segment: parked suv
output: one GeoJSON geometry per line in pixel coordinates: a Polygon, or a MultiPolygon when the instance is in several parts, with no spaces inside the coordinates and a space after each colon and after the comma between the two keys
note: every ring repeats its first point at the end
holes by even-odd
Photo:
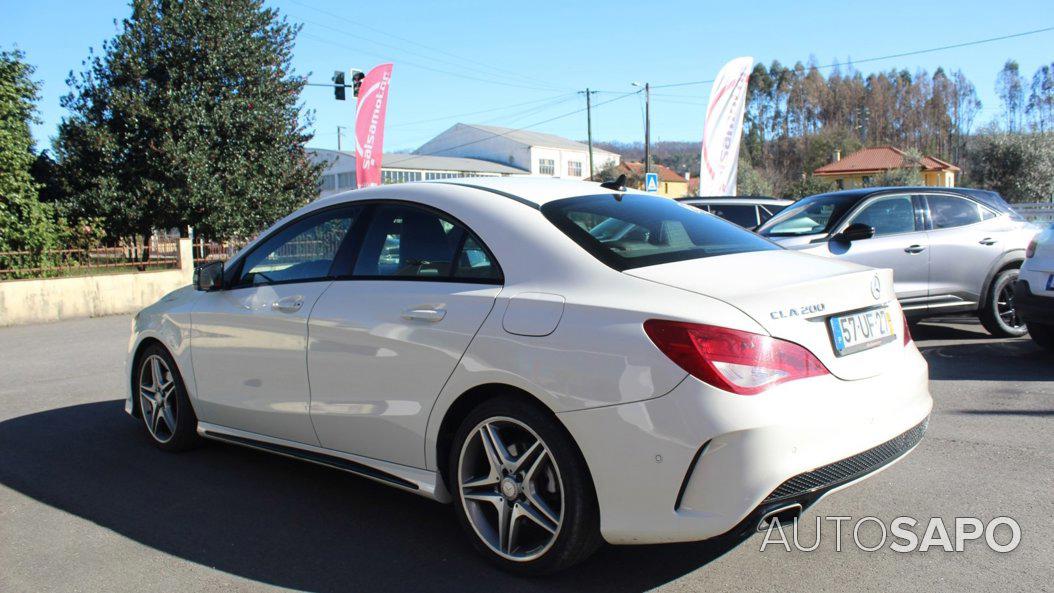
{"type": "Polygon", "coordinates": [[[758,233],[790,248],[838,258],[874,267],[894,269],[896,293],[904,309],[913,320],[947,314],[976,313],[987,330],[996,337],[1022,337],[1028,330],[1014,308],[1013,285],[1025,256],[1025,249],[1037,229],[1017,215],[997,193],[965,188],[899,187],[846,190],[808,197],[783,210],[759,228],[758,233]]]}
{"type": "Polygon", "coordinates": [[[1054,350],[1054,223],[1031,240],[1026,252],[1026,259],[1020,270],[1020,276],[1014,285],[1015,304],[1020,316],[1026,324],[1033,340],[1042,347],[1054,350]]]}

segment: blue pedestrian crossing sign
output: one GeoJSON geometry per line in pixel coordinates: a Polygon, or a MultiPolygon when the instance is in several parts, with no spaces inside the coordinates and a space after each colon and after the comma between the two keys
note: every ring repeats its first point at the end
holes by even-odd
{"type": "Polygon", "coordinates": [[[658,175],[659,174],[650,172],[646,174],[645,185],[645,191],[650,192],[657,192],[659,188],[658,175]]]}

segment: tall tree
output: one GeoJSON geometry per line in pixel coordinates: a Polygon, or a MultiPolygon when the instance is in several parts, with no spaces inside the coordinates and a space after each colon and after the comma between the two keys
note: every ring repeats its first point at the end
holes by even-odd
{"type": "Polygon", "coordinates": [[[1030,118],[1031,124],[1033,129],[1040,132],[1054,131],[1054,64],[1040,66],[1033,76],[1030,91],[1030,97],[1026,110],[1030,118]]]}
{"type": "Polygon", "coordinates": [[[61,122],[55,149],[72,212],[105,218],[110,236],[148,235],[154,229],[194,227],[212,238],[250,235],[317,195],[318,167],[311,164],[304,150],[308,120],[298,100],[306,79],[295,75],[290,61],[298,28],[260,0],[132,0],[132,15],[123,21],[121,32],[104,44],[101,54],[90,58],[83,73],[68,80],[72,90],[62,101],[71,114],[61,122]]]}
{"type": "Polygon", "coordinates": [[[34,120],[38,86],[32,79],[33,68],[25,62],[23,52],[17,51],[0,51],[0,252],[25,251],[31,252],[24,256],[0,256],[0,268],[7,269],[14,267],[35,267],[44,259],[43,251],[59,247],[64,235],[64,229],[55,219],[54,209],[38,200],[39,187],[32,178],[31,169],[36,159],[29,125],[34,120]]]}
{"type": "Polygon", "coordinates": [[[996,91],[1003,105],[1004,115],[1007,132],[1012,133],[1017,132],[1020,126],[1021,115],[1024,104],[1024,82],[1017,62],[1013,60],[1008,60],[998,75],[996,83],[996,91]]]}

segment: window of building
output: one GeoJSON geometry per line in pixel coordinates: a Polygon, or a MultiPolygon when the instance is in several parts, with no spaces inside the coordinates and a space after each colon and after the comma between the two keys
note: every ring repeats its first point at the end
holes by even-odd
{"type": "Polygon", "coordinates": [[[337,176],[337,185],[339,189],[352,188],[356,187],[355,173],[351,172],[345,173],[339,173],[337,176]]]}
{"type": "Polygon", "coordinates": [[[320,177],[319,185],[320,191],[332,191],[336,189],[336,176],[332,175],[324,175],[320,177]]]}
{"type": "Polygon", "coordinates": [[[555,175],[555,161],[552,159],[539,159],[539,175],[548,175],[550,176],[555,175]]]}
{"type": "Polygon", "coordinates": [[[568,161],[568,175],[572,177],[582,177],[582,163],[579,161],[568,161]]]}
{"type": "Polygon", "coordinates": [[[457,178],[463,176],[458,173],[452,172],[426,172],[424,176],[425,180],[439,180],[444,179],[457,178]]]}
{"type": "Polygon", "coordinates": [[[422,173],[419,171],[393,170],[388,170],[382,169],[382,184],[392,184],[419,181],[422,179],[422,173]]]}

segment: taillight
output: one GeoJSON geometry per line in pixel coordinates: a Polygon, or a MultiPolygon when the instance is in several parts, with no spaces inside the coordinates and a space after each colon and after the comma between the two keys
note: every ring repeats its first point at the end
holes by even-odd
{"type": "Polygon", "coordinates": [[[720,327],[682,322],[652,319],[643,324],[648,336],[665,355],[696,378],[721,389],[742,395],[757,394],[777,384],[798,379],[828,374],[827,368],[809,351],[798,344],[762,335],[720,327]]]}
{"type": "Polygon", "coordinates": [[[1035,236],[1029,243],[1026,249],[1025,255],[1026,259],[1034,257],[1037,247],[1038,241],[1035,236]]]}

